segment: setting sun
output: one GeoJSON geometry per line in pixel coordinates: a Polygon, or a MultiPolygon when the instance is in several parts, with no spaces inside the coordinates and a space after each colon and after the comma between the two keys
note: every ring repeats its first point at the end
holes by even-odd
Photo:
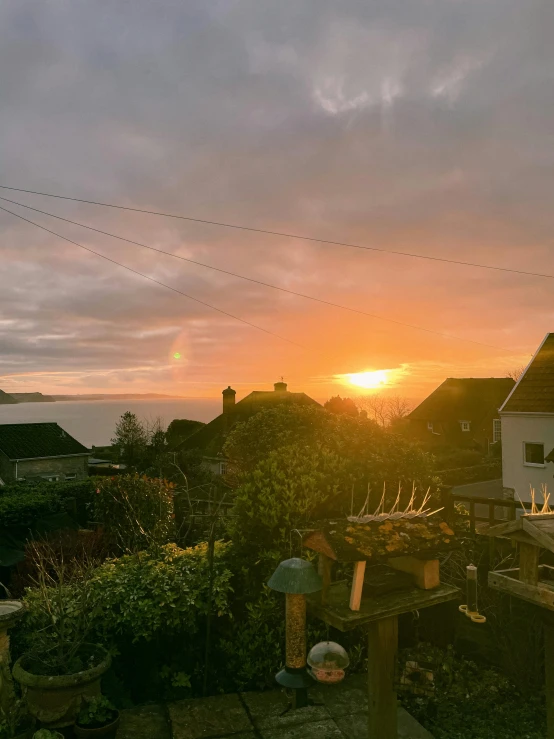
{"type": "Polygon", "coordinates": [[[390,370],[377,370],[375,371],[369,371],[365,372],[341,375],[340,377],[352,385],[366,389],[375,389],[382,386],[387,385],[389,378],[390,370]]]}

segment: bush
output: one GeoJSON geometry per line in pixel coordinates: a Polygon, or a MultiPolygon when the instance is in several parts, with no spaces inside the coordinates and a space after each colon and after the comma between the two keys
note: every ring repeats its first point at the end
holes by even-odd
{"type": "Polygon", "coordinates": [[[137,475],[127,475],[104,479],[99,483],[96,491],[94,513],[96,521],[101,523],[108,537],[112,538],[122,552],[133,552],[140,551],[154,545],[164,545],[174,538],[174,526],[173,485],[163,480],[144,477],[137,475]]]}
{"type": "Polygon", "coordinates": [[[447,485],[451,485],[455,486],[497,479],[502,476],[502,468],[501,459],[483,464],[475,466],[456,469],[443,470],[439,473],[443,483],[447,485]]]}
{"type": "Polygon", "coordinates": [[[436,470],[443,470],[456,469],[464,467],[470,467],[483,464],[484,460],[483,456],[481,452],[469,449],[449,449],[437,450],[433,452],[436,470]]]}
{"type": "MultiPolygon", "coordinates": [[[[153,551],[137,553],[109,561],[94,570],[87,584],[87,641],[101,644],[112,651],[116,676],[128,687],[135,701],[151,700],[155,697],[182,697],[189,689],[199,693],[203,666],[205,621],[209,608],[210,578],[206,544],[186,550],[170,544],[153,551]],[[137,659],[141,667],[137,671],[137,659]]],[[[50,622],[44,608],[46,599],[39,589],[31,589],[25,597],[27,612],[20,626],[14,630],[13,654],[16,658],[29,649],[35,638],[50,622]]],[[[232,576],[227,564],[229,545],[217,543],[215,547],[211,611],[215,622],[220,620],[228,622],[232,576]]],[[[64,589],[62,608],[66,631],[71,634],[80,627],[83,590],[79,582],[69,583],[64,589]]]]}
{"type": "Polygon", "coordinates": [[[48,516],[64,511],[67,504],[60,496],[53,493],[41,490],[30,490],[24,494],[16,493],[0,493],[0,528],[9,528],[16,527],[24,529],[33,529],[38,521],[48,516]]]}
{"type": "Polygon", "coordinates": [[[43,481],[37,482],[20,482],[7,485],[0,490],[0,502],[4,496],[22,499],[30,495],[38,495],[64,501],[63,508],[74,513],[79,523],[84,526],[89,519],[95,492],[101,479],[97,477],[90,477],[83,480],[52,482],[43,481]]]}
{"type": "Polygon", "coordinates": [[[436,691],[433,697],[422,697],[403,693],[400,698],[407,710],[431,732],[436,739],[488,739],[499,737],[503,739],[542,739],[546,735],[544,702],[541,696],[522,696],[508,679],[496,670],[484,667],[455,655],[453,649],[442,650],[424,644],[403,654],[405,658],[432,662],[435,666],[434,672],[436,691]]]}

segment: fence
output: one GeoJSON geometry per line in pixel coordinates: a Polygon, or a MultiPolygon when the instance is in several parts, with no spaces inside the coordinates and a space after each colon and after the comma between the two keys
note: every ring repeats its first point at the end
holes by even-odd
{"type": "Polygon", "coordinates": [[[452,493],[451,488],[447,487],[441,491],[442,501],[445,511],[445,518],[451,522],[454,514],[454,507],[456,503],[462,503],[469,509],[470,529],[471,534],[480,533],[484,535],[489,527],[507,520],[515,520],[517,516],[517,511],[523,508],[527,511],[532,510],[532,503],[504,499],[477,497],[452,493]],[[497,518],[497,509],[500,509],[500,514],[497,518]]]}

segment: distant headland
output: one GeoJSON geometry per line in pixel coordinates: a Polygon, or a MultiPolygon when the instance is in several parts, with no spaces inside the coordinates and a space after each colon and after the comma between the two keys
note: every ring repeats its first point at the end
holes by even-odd
{"type": "Polygon", "coordinates": [[[40,392],[24,393],[6,393],[0,389],[0,405],[5,404],[46,402],[81,401],[125,400],[156,399],[178,399],[180,400],[187,399],[181,396],[154,393],[108,394],[110,393],[98,394],[53,395],[44,395],[40,392]]]}

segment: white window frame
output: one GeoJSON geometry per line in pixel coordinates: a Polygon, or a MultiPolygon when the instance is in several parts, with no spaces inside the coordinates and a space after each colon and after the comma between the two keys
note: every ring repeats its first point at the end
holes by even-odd
{"type": "Polygon", "coordinates": [[[493,443],[496,443],[502,440],[502,432],[501,419],[493,419],[493,443]]]}
{"type": "Polygon", "coordinates": [[[544,446],[544,442],[536,441],[523,441],[522,443],[523,461],[523,465],[528,467],[543,468],[543,470],[546,466],[546,463],[543,461],[543,463],[534,463],[526,461],[526,445],[533,444],[542,446],[543,450],[543,460],[545,455],[544,446]]]}
{"type": "Polygon", "coordinates": [[[434,427],[433,422],[427,422],[427,429],[431,431],[432,432],[434,432],[434,427]]]}
{"type": "Polygon", "coordinates": [[[65,480],[74,480],[77,478],[77,474],[75,473],[71,473],[69,474],[65,474],[65,480]]]}
{"type": "Polygon", "coordinates": [[[468,421],[463,420],[459,421],[461,429],[462,432],[466,433],[471,431],[471,422],[469,421],[468,421]]]}

